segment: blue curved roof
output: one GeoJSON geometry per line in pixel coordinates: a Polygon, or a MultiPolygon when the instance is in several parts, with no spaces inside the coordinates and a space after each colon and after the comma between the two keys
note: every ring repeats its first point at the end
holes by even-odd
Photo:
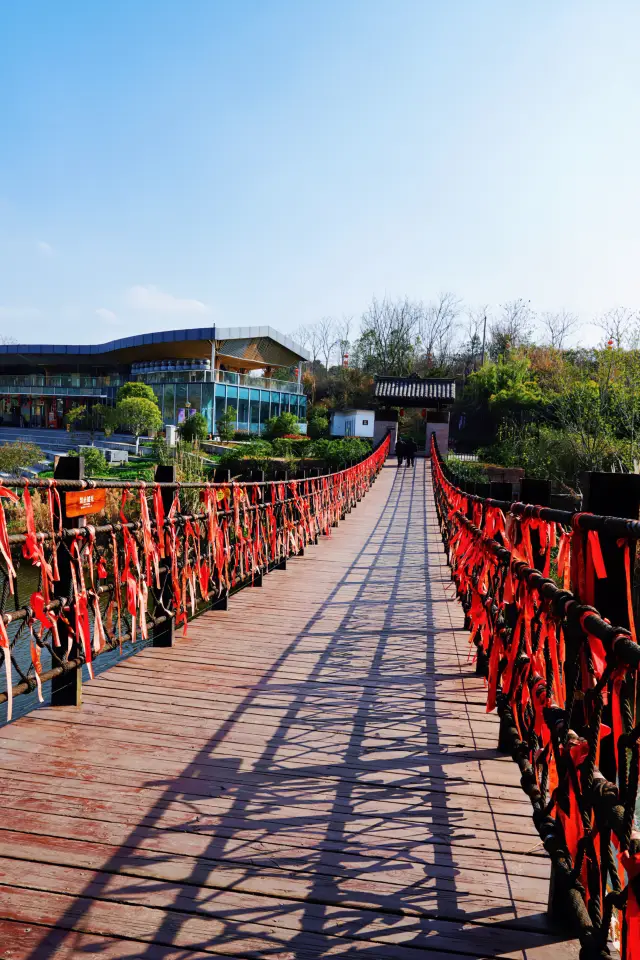
{"type": "Polygon", "coordinates": [[[12,358],[19,363],[36,356],[59,357],[85,357],[108,358],[117,362],[119,358],[124,362],[139,357],[144,358],[146,348],[151,348],[151,354],[155,357],[166,355],[167,358],[177,354],[206,356],[210,354],[212,340],[220,342],[247,341],[256,343],[263,340],[271,340],[282,350],[293,355],[293,360],[308,359],[308,354],[290,339],[269,327],[218,328],[211,327],[159,331],[129,337],[125,337],[99,344],[0,344],[0,358],[12,358]],[[180,350],[180,344],[186,345],[180,350]]]}
{"type": "Polygon", "coordinates": [[[116,339],[102,344],[79,345],[75,344],[0,344],[0,354],[11,355],[19,353],[26,354],[51,354],[88,355],[106,354],[142,346],[189,341],[210,341],[216,339],[216,327],[211,327],[165,331],[161,331],[116,339]]]}

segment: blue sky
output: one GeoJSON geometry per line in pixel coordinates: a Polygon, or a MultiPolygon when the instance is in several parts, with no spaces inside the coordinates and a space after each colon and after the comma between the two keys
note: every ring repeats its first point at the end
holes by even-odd
{"type": "Polygon", "coordinates": [[[373,294],[427,299],[448,288],[473,306],[525,297],[536,310],[568,308],[587,320],[614,304],[640,307],[639,80],[640,3],[561,0],[525,4],[498,0],[59,0],[0,2],[0,332],[27,341],[98,341],[134,332],[215,322],[226,326],[266,323],[288,332],[323,315],[360,314],[373,294]]]}

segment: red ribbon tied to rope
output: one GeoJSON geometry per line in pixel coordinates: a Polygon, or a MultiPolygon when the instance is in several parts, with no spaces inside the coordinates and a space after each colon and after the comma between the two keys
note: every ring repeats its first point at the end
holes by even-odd
{"type": "Polygon", "coordinates": [[[630,854],[626,851],[618,854],[620,862],[626,871],[629,881],[627,899],[625,910],[626,930],[626,953],[625,960],[640,960],[640,903],[638,887],[640,883],[640,853],[630,854]]]}
{"type": "Polygon", "coordinates": [[[12,560],[5,514],[2,502],[2,498],[7,498],[16,503],[19,499],[15,493],[3,486],[0,486],[0,551],[6,564],[10,591],[13,595],[13,582],[16,576],[16,572],[12,560]]]}

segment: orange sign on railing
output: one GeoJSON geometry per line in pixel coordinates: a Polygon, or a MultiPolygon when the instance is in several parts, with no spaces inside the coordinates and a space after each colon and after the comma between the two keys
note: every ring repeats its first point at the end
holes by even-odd
{"type": "Polygon", "coordinates": [[[106,488],[97,488],[92,490],[74,491],[70,491],[65,494],[65,503],[66,513],[69,518],[73,518],[90,515],[102,512],[106,506],[106,488]]]}

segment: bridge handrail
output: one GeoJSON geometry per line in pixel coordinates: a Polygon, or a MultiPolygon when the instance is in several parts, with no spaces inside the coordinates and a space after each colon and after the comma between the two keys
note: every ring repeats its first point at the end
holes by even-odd
{"type": "MultiPolygon", "coordinates": [[[[592,605],[582,602],[565,586],[564,568],[551,579],[549,562],[557,517],[546,517],[542,508],[528,506],[516,513],[492,500],[471,496],[447,478],[436,443],[432,441],[431,466],[436,507],[444,544],[472,643],[477,647],[477,672],[487,679],[487,713],[496,708],[501,722],[499,748],[513,757],[520,769],[522,787],[532,802],[534,823],[552,863],[550,910],[559,918],[570,918],[582,943],[581,958],[607,958],[610,934],[620,947],[622,958],[635,959],[640,941],[640,834],[635,821],[640,759],[640,727],[637,702],[640,649],[631,630],[611,625],[592,605]],[[537,523],[538,545],[543,544],[543,571],[535,568],[528,521],[537,523]]],[[[583,527],[574,523],[563,532],[565,549],[574,552],[569,568],[585,581],[600,564],[596,524],[583,527]]]]}
{"type": "MultiPolygon", "coordinates": [[[[624,537],[634,540],[640,540],[640,520],[615,516],[594,514],[588,512],[572,511],[517,501],[511,501],[486,497],[458,488],[463,496],[471,503],[492,507],[508,512],[519,518],[535,518],[550,523],[557,523],[570,528],[577,527],[583,531],[593,530],[613,536],[624,537]]],[[[434,433],[432,437],[444,476],[456,487],[458,479],[441,457],[434,433]]]]}
{"type": "Polygon", "coordinates": [[[92,674],[94,659],[139,637],[164,647],[172,644],[174,625],[187,627],[188,620],[212,606],[226,608],[229,595],[247,585],[261,585],[263,574],[286,565],[287,558],[302,554],[306,546],[331,530],[363,497],[386,460],[390,441],[387,435],[368,457],[346,468],[323,476],[259,482],[104,482],[89,480],[7,480],[0,489],[0,670],[6,676],[6,689],[0,692],[0,703],[7,703],[9,720],[13,697],[36,690],[42,701],[42,683],[52,680],[52,703],[76,702],[83,666],[92,674]],[[75,526],[67,519],[65,493],[94,490],[120,491],[119,520],[98,525],[75,526]],[[21,605],[18,594],[20,563],[38,571],[38,586],[21,605]],[[6,502],[25,514],[26,532],[7,533],[6,502]],[[38,518],[31,493],[36,491],[47,494],[38,518]],[[22,654],[21,640],[31,644],[28,664],[22,654]],[[48,670],[42,666],[43,651],[52,664],[48,670]]]}

